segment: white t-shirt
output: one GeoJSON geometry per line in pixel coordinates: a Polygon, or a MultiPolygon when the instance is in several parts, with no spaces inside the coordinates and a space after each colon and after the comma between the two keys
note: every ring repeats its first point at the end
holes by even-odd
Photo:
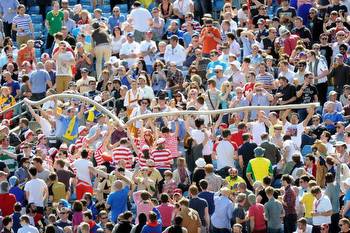
{"type": "Polygon", "coordinates": [[[292,140],[287,140],[283,142],[283,147],[284,149],[288,149],[289,151],[289,152],[286,159],[287,161],[285,162],[290,162],[292,161],[292,157],[293,155],[297,150],[297,148],[295,144],[292,140]]]}
{"type": "Polygon", "coordinates": [[[137,8],[132,10],[130,14],[133,20],[133,25],[135,30],[142,32],[146,32],[150,29],[149,26],[148,21],[152,19],[152,15],[151,14],[147,9],[140,7],[137,8]]]}
{"type": "MultiPolygon", "coordinates": [[[[306,229],[304,233],[312,233],[312,230],[313,226],[308,224],[306,225],[306,229]]],[[[299,233],[298,229],[297,231],[293,232],[294,233],[299,233]]]]}
{"type": "Polygon", "coordinates": [[[190,5],[193,4],[192,0],[176,0],[173,4],[173,8],[176,9],[178,9],[181,15],[185,15],[188,11],[189,13],[191,9],[190,10],[190,5]]]}
{"type": "Polygon", "coordinates": [[[67,52],[60,53],[57,58],[57,63],[56,61],[57,67],[56,76],[72,76],[72,65],[74,64],[75,60],[74,56],[73,55],[70,51],[65,51],[67,52]]]}
{"type": "Polygon", "coordinates": [[[289,70],[286,72],[281,72],[279,73],[279,77],[283,76],[287,78],[289,83],[293,83],[294,77],[295,77],[295,73],[293,71],[289,70]]]}
{"type": "MultiPolygon", "coordinates": [[[[199,144],[203,142],[205,138],[205,133],[200,130],[191,128],[190,130],[190,134],[192,138],[196,141],[197,144],[199,144]]],[[[209,140],[207,144],[203,146],[202,154],[205,155],[211,155],[212,151],[212,147],[209,140]]]]}
{"type": "MultiPolygon", "coordinates": [[[[315,199],[313,205],[313,211],[318,213],[322,212],[326,212],[332,210],[332,205],[328,197],[329,196],[323,195],[319,200],[315,199]]],[[[312,218],[313,222],[313,225],[318,226],[322,225],[323,224],[330,224],[331,222],[331,216],[316,216],[312,218]]]]}
{"type": "MultiPolygon", "coordinates": [[[[134,41],[131,43],[125,42],[127,43],[122,44],[120,51],[120,55],[124,55],[137,54],[140,52],[140,44],[138,42],[134,41]]],[[[129,58],[125,60],[128,62],[128,65],[130,69],[138,60],[137,58],[129,58]]]]}
{"type": "Polygon", "coordinates": [[[51,125],[48,120],[42,117],[40,117],[40,121],[39,123],[43,133],[46,137],[53,136],[55,136],[55,134],[56,133],[52,132],[52,128],[51,125]]]}
{"type": "Polygon", "coordinates": [[[153,65],[153,64],[155,60],[155,56],[154,56],[157,50],[157,47],[155,42],[151,40],[152,41],[147,41],[145,40],[140,43],[140,52],[146,52],[150,50],[153,52],[153,55],[149,56],[151,55],[144,56],[144,60],[147,66],[148,65],[153,65]]]}
{"type": "Polygon", "coordinates": [[[264,122],[261,122],[255,121],[250,123],[251,132],[253,137],[253,142],[254,142],[258,145],[260,145],[262,141],[261,139],[261,135],[264,133],[266,133],[266,127],[264,122]]]}
{"type": "Polygon", "coordinates": [[[126,38],[123,36],[121,36],[118,40],[114,38],[116,37],[112,36],[111,37],[111,43],[112,49],[112,53],[119,53],[122,46],[122,44],[126,42],[126,38]]]}
{"type": "Polygon", "coordinates": [[[42,179],[36,178],[29,181],[25,184],[24,191],[28,192],[29,194],[28,202],[30,203],[34,203],[35,205],[40,207],[44,207],[44,193],[47,188],[47,186],[45,182],[42,179]]]}
{"type": "Polygon", "coordinates": [[[75,167],[77,176],[78,179],[87,183],[91,185],[91,179],[89,169],[89,167],[93,167],[93,165],[91,161],[84,159],[78,159],[74,161],[72,165],[75,167]]]}
{"type": "Polygon", "coordinates": [[[238,20],[239,19],[243,21],[246,21],[248,19],[248,15],[242,10],[244,9],[239,9],[237,13],[238,20]]]}
{"type": "Polygon", "coordinates": [[[183,66],[183,62],[185,61],[186,57],[186,53],[184,47],[179,44],[175,45],[177,46],[173,48],[171,44],[167,45],[165,50],[164,57],[165,62],[175,62],[177,66],[183,66]]]}
{"type": "Polygon", "coordinates": [[[142,88],[141,86],[140,89],[142,90],[143,94],[142,98],[147,98],[151,100],[155,98],[153,89],[151,89],[153,88],[147,85],[144,85],[146,86],[142,88]]]}
{"type": "Polygon", "coordinates": [[[289,134],[291,137],[293,141],[298,148],[300,148],[301,144],[301,140],[302,134],[304,130],[304,126],[302,122],[296,125],[294,125],[287,121],[284,126],[285,132],[285,134],[289,134]]]}
{"type": "Polygon", "coordinates": [[[216,148],[217,160],[217,169],[219,170],[224,167],[227,166],[234,167],[234,160],[233,155],[234,157],[234,151],[235,151],[233,146],[230,142],[226,140],[223,140],[219,142],[216,148]]]}

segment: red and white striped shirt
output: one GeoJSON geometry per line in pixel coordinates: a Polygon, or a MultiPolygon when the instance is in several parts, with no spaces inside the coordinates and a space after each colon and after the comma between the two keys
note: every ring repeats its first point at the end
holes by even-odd
{"type": "Polygon", "coordinates": [[[113,149],[113,160],[114,164],[117,164],[119,160],[123,160],[122,159],[126,161],[126,169],[131,169],[132,167],[133,159],[133,155],[130,149],[126,147],[122,146],[120,146],[118,147],[113,149]]]}
{"type": "Polygon", "coordinates": [[[104,159],[103,159],[102,155],[104,152],[103,144],[101,144],[96,150],[94,154],[94,158],[98,166],[102,165],[104,163],[104,159]]]}
{"type": "Polygon", "coordinates": [[[170,150],[172,157],[172,158],[176,158],[179,157],[178,146],[178,142],[177,137],[172,134],[163,134],[163,138],[167,139],[166,140],[164,144],[164,147],[169,150],[170,150]]]}
{"type": "MultiPolygon", "coordinates": [[[[141,168],[143,167],[147,167],[146,161],[148,160],[146,159],[145,159],[143,154],[142,152],[140,153],[139,154],[137,160],[138,158],[138,163],[141,168]]],[[[150,158],[148,158],[154,161],[153,157],[150,153],[150,158]]]]}
{"type": "Polygon", "coordinates": [[[170,150],[166,149],[163,149],[159,150],[155,150],[151,152],[151,157],[153,157],[155,164],[158,170],[159,169],[169,169],[171,168],[171,164],[172,158],[170,150]]]}

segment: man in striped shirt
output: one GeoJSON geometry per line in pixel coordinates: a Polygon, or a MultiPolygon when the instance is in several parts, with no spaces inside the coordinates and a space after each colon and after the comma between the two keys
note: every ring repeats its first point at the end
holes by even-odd
{"type": "Polygon", "coordinates": [[[178,157],[179,156],[178,147],[178,142],[177,137],[179,129],[179,125],[178,121],[175,121],[175,132],[173,133],[171,133],[169,128],[166,126],[162,127],[161,131],[162,133],[162,138],[166,139],[164,145],[165,149],[171,150],[170,151],[174,159],[178,157]]]}
{"type": "Polygon", "coordinates": [[[128,147],[128,139],[126,138],[122,138],[120,141],[120,146],[116,148],[113,149],[113,160],[114,164],[117,164],[119,160],[125,160],[126,162],[126,169],[130,169],[132,168],[133,160],[133,155],[131,151],[128,147]]]}
{"type": "Polygon", "coordinates": [[[20,4],[17,9],[18,9],[18,13],[14,18],[12,24],[12,29],[13,31],[17,31],[17,36],[16,41],[17,39],[18,47],[20,48],[22,44],[26,44],[29,39],[34,38],[34,30],[31,18],[28,14],[24,14],[26,10],[24,5],[20,4]]]}
{"type": "Polygon", "coordinates": [[[164,138],[159,138],[156,143],[157,146],[156,149],[151,152],[151,156],[153,157],[155,164],[160,173],[163,175],[164,171],[167,170],[171,169],[171,164],[173,163],[171,151],[165,148],[165,143],[166,139],[164,138]]]}

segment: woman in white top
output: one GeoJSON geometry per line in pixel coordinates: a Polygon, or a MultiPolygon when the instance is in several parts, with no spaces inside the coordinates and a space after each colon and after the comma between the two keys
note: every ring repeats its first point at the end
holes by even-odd
{"type": "Polygon", "coordinates": [[[111,42],[112,52],[112,56],[115,56],[119,58],[119,52],[123,43],[125,43],[126,39],[122,34],[121,28],[118,26],[117,26],[113,28],[113,35],[111,35],[111,42]]]}

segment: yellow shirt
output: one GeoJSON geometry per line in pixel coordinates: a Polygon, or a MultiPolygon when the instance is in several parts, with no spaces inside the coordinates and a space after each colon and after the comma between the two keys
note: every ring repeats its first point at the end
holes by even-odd
{"type": "Polygon", "coordinates": [[[303,204],[305,208],[305,218],[312,218],[311,213],[311,212],[313,209],[313,203],[315,199],[315,197],[309,192],[308,192],[304,194],[301,200],[301,201],[303,204]]]}
{"type": "Polygon", "coordinates": [[[231,190],[235,190],[237,189],[237,185],[240,183],[246,183],[244,179],[242,177],[238,176],[237,175],[236,179],[231,178],[231,176],[227,176],[225,179],[228,184],[228,185],[231,190]]]}

